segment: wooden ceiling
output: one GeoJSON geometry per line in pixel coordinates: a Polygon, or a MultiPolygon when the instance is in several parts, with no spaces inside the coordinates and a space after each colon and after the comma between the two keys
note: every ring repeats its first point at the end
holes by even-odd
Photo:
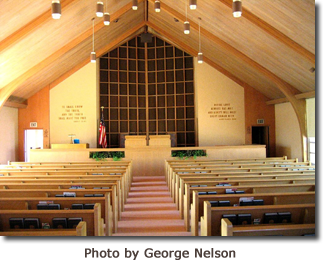
{"type": "MultiPolygon", "coordinates": [[[[201,33],[202,51],[206,62],[242,86],[250,86],[261,92],[271,100],[284,100],[287,92],[300,97],[315,95],[315,72],[311,71],[315,66],[315,0],[243,0],[243,13],[241,18],[232,18],[232,0],[197,0],[197,10],[188,10],[188,19],[191,25],[191,32],[188,36],[183,34],[183,23],[185,19],[185,6],[189,0],[161,0],[161,13],[156,13],[153,8],[154,0],[139,0],[138,11],[132,11],[132,0],[107,0],[102,0],[111,16],[111,24],[104,27],[102,18],[95,18],[95,50],[98,57],[135,36],[140,34],[147,28],[151,32],[191,54],[197,57],[198,47],[198,30],[199,16],[201,20],[201,33]]],[[[20,103],[48,85],[52,87],[89,62],[92,48],[92,19],[95,15],[96,0],[61,0],[62,15],[60,20],[51,19],[51,0],[18,1],[0,1],[0,109],[6,100],[20,103]]]]}

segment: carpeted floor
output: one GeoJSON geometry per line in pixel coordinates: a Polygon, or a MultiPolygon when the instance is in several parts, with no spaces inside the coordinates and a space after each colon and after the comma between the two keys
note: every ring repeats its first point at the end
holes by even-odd
{"type": "Polygon", "coordinates": [[[166,184],[165,177],[150,176],[148,177],[134,177],[130,192],[126,203],[124,212],[121,215],[121,221],[118,222],[118,232],[112,235],[115,236],[191,236],[191,232],[186,232],[184,225],[184,220],[180,219],[179,211],[176,208],[175,204],[172,200],[166,184]]]}

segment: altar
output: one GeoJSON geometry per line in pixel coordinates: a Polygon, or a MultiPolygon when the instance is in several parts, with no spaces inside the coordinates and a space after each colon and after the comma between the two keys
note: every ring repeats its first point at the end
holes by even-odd
{"type": "Polygon", "coordinates": [[[161,176],[165,174],[165,160],[177,159],[171,156],[172,152],[180,150],[204,150],[208,157],[200,157],[201,160],[218,159],[222,160],[227,159],[266,158],[266,145],[248,145],[226,146],[189,147],[171,147],[170,135],[160,135],[150,136],[148,140],[146,136],[138,136],[130,135],[125,137],[125,148],[112,148],[108,149],[98,148],[88,148],[85,146],[78,147],[73,144],[57,146],[52,144],[52,149],[34,149],[30,151],[30,162],[79,162],[94,161],[90,157],[90,152],[115,151],[122,151],[126,154],[124,160],[132,160],[133,176],[161,176]]]}

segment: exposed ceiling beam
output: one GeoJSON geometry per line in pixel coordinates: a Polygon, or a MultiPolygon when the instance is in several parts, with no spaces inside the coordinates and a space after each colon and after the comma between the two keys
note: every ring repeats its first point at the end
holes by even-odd
{"type": "MultiPolygon", "coordinates": [[[[299,44],[294,41],[284,34],[266,22],[255,15],[245,8],[243,8],[243,13],[242,17],[246,19],[254,24],[258,27],[263,30],[270,35],[296,52],[301,55],[309,61],[315,66],[315,54],[312,53],[299,44]]],[[[232,0],[219,0],[220,2],[224,4],[230,8],[232,8],[232,0]]]]}
{"type": "MultiPolygon", "coordinates": [[[[60,49],[49,56],[45,59],[23,74],[11,82],[0,90],[0,110],[8,98],[21,84],[34,75],[39,72],[43,69],[48,66],[53,62],[58,59],[63,55],[88,38],[92,36],[92,28],[90,28],[79,36],[71,41],[60,49]]],[[[113,14],[111,16],[111,20],[115,20],[132,8],[132,3],[128,3],[113,14]]],[[[98,23],[95,27],[95,32],[99,30],[104,27],[104,23],[98,23]]],[[[142,0],[139,2],[144,1],[142,0]]]]}
{"type": "MultiPolygon", "coordinates": [[[[215,44],[219,46],[224,50],[230,52],[234,55],[266,77],[270,80],[276,83],[276,85],[287,97],[287,93],[291,93],[293,95],[301,93],[298,90],[288,83],[284,81],[276,75],[258,63],[230,45],[221,39],[211,33],[202,27],[200,29],[201,34],[211,41],[215,44]]],[[[162,7],[164,11],[175,17],[179,20],[183,22],[186,20],[186,17],[172,8],[167,5],[163,3],[162,7]]],[[[194,30],[199,30],[199,25],[193,21],[188,19],[190,23],[191,28],[196,29],[194,30]]],[[[153,3],[153,0],[148,0],[153,3]]]]}
{"type": "Polygon", "coordinates": [[[21,103],[6,101],[4,104],[4,106],[14,108],[27,108],[27,104],[25,103],[21,103]]]}
{"type": "MultiPolygon", "coordinates": [[[[13,33],[2,41],[0,43],[0,53],[11,45],[15,44],[18,41],[24,37],[28,34],[29,34],[36,30],[40,25],[49,20],[52,19],[51,14],[51,8],[33,20],[23,27],[13,33]]],[[[64,8],[76,0],[62,0],[61,3],[61,7],[64,8]]],[[[49,7],[51,6],[49,0],[49,7]]]]}
{"type": "MultiPolygon", "coordinates": [[[[315,98],[315,91],[311,91],[309,92],[303,93],[295,95],[295,98],[299,100],[303,99],[314,98],[315,98]]],[[[290,101],[286,98],[279,98],[281,99],[277,99],[271,100],[266,102],[267,105],[274,105],[288,102],[290,101]]]]}

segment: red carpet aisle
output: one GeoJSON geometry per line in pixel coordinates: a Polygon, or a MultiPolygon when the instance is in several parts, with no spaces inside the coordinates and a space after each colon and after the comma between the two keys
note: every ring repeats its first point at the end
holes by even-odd
{"type": "Polygon", "coordinates": [[[165,177],[155,176],[151,176],[147,177],[134,177],[131,189],[125,207],[125,211],[122,212],[121,219],[118,223],[118,232],[113,236],[190,236],[191,233],[185,231],[184,222],[180,217],[179,212],[172,200],[166,184],[165,177]]]}

